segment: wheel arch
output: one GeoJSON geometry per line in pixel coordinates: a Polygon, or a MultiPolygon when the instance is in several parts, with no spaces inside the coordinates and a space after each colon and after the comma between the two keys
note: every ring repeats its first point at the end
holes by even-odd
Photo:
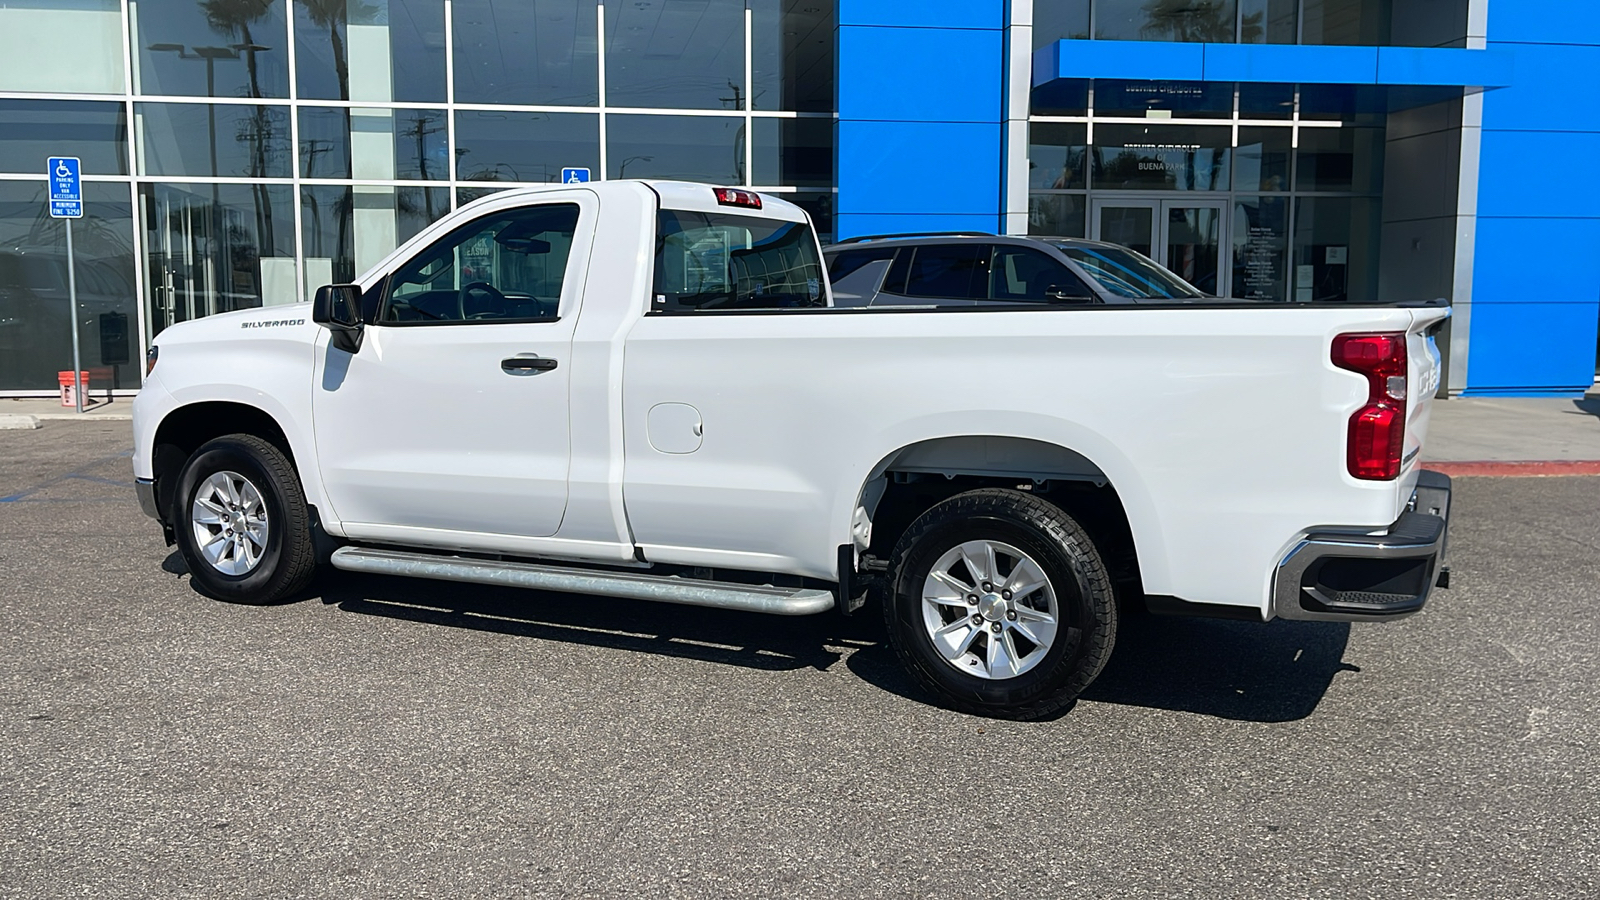
{"type": "Polygon", "coordinates": [[[210,400],[190,403],[175,407],[164,415],[155,429],[152,441],[152,465],[156,484],[158,509],[166,510],[182,467],[198,448],[213,439],[229,434],[250,434],[267,441],[284,453],[301,477],[302,486],[306,487],[301,465],[285,430],[275,417],[261,408],[237,401],[210,400]]]}
{"type": "Polygon", "coordinates": [[[894,544],[916,518],[937,503],[966,491],[987,487],[1004,487],[1027,490],[1057,505],[1080,522],[1099,545],[1118,582],[1136,589],[1160,555],[1159,535],[1149,513],[1148,499],[1142,482],[1119,454],[1091,455],[1055,440],[1013,435],[954,435],[913,440],[882,456],[863,481],[851,507],[849,539],[858,551],[886,560],[894,544]]]}

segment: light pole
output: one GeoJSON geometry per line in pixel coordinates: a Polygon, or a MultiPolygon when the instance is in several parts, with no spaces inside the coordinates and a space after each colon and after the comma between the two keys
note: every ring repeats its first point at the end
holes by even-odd
{"type": "Polygon", "coordinates": [[[624,159],[619,165],[619,179],[626,177],[626,169],[627,165],[634,161],[641,160],[647,162],[653,162],[653,156],[643,155],[636,155],[624,159]]]}

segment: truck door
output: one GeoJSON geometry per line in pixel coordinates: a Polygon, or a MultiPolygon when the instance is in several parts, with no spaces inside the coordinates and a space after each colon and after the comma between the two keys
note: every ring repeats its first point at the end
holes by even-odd
{"type": "Polygon", "coordinates": [[[348,537],[449,546],[451,532],[546,537],[559,531],[566,505],[569,458],[569,381],[573,331],[598,207],[590,191],[566,191],[485,211],[397,265],[362,298],[369,322],[354,355],[325,345],[314,393],[315,432],[324,490],[348,537]]]}

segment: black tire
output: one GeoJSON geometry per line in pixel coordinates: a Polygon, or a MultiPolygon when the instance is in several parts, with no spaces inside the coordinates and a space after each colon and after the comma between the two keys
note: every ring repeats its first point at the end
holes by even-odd
{"type": "MultiPolygon", "coordinates": [[[[1024,491],[987,489],[961,494],[935,505],[912,523],[893,550],[891,591],[884,608],[889,639],[910,676],[947,706],[974,715],[1025,720],[1048,717],[1069,708],[1100,672],[1112,652],[1117,624],[1117,604],[1113,584],[1095,545],[1083,528],[1060,508],[1024,491]],[[1042,569],[1056,595],[1059,622],[1054,640],[1031,668],[1013,677],[983,678],[958,668],[936,648],[924,618],[923,585],[942,555],[968,541],[997,541],[1023,551],[1042,569]]],[[[959,618],[959,610],[951,610],[949,622],[959,618]]]]}
{"type": "Polygon", "coordinates": [[[201,446],[182,467],[168,514],[175,532],[177,545],[189,569],[193,582],[206,595],[229,602],[260,605],[281,601],[305,588],[315,573],[316,562],[308,507],[296,470],[283,452],[272,444],[254,435],[234,434],[217,438],[201,446]],[[245,477],[259,492],[267,513],[265,545],[255,566],[241,575],[226,574],[213,566],[200,551],[190,513],[200,488],[213,474],[229,471],[245,477]]]}

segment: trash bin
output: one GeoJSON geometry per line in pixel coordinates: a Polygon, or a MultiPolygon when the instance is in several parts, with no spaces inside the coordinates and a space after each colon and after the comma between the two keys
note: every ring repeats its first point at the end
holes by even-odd
{"type": "MultiPolygon", "coordinates": [[[[73,374],[70,370],[58,372],[58,380],[60,388],[61,402],[62,407],[77,407],[77,402],[73,374]]],[[[80,371],[81,382],[85,391],[86,402],[90,376],[90,371],[80,371]]]]}

